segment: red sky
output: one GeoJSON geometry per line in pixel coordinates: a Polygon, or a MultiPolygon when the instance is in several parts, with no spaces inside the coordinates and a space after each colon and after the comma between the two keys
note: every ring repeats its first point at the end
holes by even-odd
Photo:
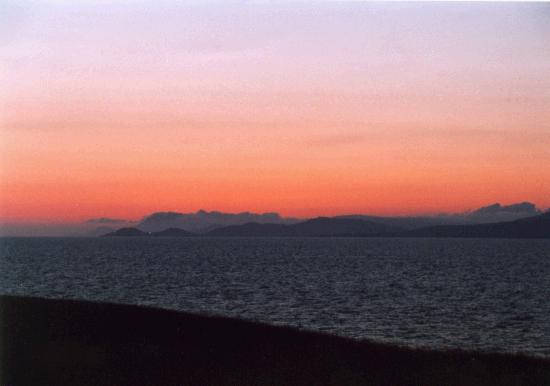
{"type": "Polygon", "coordinates": [[[151,212],[165,210],[275,211],[295,217],[347,213],[398,214],[456,212],[495,202],[508,203],[528,200],[543,208],[550,207],[550,6],[546,4],[456,4],[349,3],[188,5],[68,2],[6,2],[0,10],[0,203],[0,221],[75,221],[102,216],[137,219],[151,212]]]}

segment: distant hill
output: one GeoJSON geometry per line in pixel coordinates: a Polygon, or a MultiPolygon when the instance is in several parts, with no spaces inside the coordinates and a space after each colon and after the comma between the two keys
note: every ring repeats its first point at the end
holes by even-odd
{"type": "Polygon", "coordinates": [[[333,218],[346,219],[354,219],[368,221],[393,227],[408,230],[440,225],[455,225],[468,223],[466,219],[449,216],[415,216],[407,217],[403,216],[389,217],[374,216],[368,215],[340,215],[333,218]]]}
{"type": "Polygon", "coordinates": [[[241,225],[223,227],[215,229],[207,233],[208,236],[231,236],[254,237],[305,237],[328,236],[356,236],[363,235],[367,236],[380,235],[389,232],[396,232],[401,230],[401,228],[359,219],[337,218],[320,217],[313,219],[304,221],[299,223],[287,225],[279,224],[267,224],[249,223],[241,225]]]}
{"type": "MultiPolygon", "coordinates": [[[[271,224],[280,225],[288,225],[301,223],[308,220],[289,217],[284,217],[274,212],[262,213],[243,212],[239,213],[226,213],[218,211],[209,211],[200,210],[194,213],[162,212],[155,212],[139,220],[104,217],[93,218],[80,222],[72,223],[50,223],[46,222],[28,223],[0,221],[0,236],[31,237],[83,237],[98,236],[110,233],[115,233],[116,229],[127,228],[136,228],[144,232],[157,232],[172,228],[182,229],[195,234],[206,234],[217,228],[253,223],[265,225],[271,224]]],[[[523,218],[534,217],[544,212],[528,201],[506,205],[496,203],[460,213],[447,213],[405,216],[378,216],[365,214],[337,215],[332,219],[349,219],[362,220],[404,230],[410,230],[445,225],[467,225],[489,223],[509,222],[523,218]]],[[[265,234],[267,228],[248,225],[249,231],[258,234],[265,234]]],[[[294,231],[283,228],[272,227],[270,233],[294,234],[294,231]]]]}
{"type": "MultiPolygon", "coordinates": [[[[402,227],[381,222],[369,221],[359,218],[337,217],[320,217],[293,224],[262,224],[254,222],[217,228],[205,233],[204,236],[225,237],[340,237],[348,236],[357,237],[452,237],[485,238],[550,238],[550,212],[539,215],[512,221],[482,224],[452,225],[437,225],[413,229],[407,228],[407,222],[392,222],[396,224],[404,224],[402,227]]],[[[138,236],[159,237],[192,237],[198,235],[183,229],[173,227],[157,232],[145,232],[136,228],[123,228],[103,235],[109,237],[134,237],[138,236]]],[[[422,223],[418,221],[412,225],[422,223]]]]}
{"type": "Polygon", "coordinates": [[[292,236],[292,232],[287,225],[281,224],[261,224],[254,222],[243,224],[216,228],[206,233],[206,236],[220,236],[224,237],[229,236],[256,237],[275,237],[292,236]]]}
{"type": "Polygon", "coordinates": [[[493,223],[468,225],[452,225],[436,226],[412,230],[396,234],[393,236],[416,237],[454,237],[477,238],[550,238],[550,213],[545,213],[540,215],[521,219],[513,221],[493,223]]]}
{"type": "Polygon", "coordinates": [[[105,234],[114,232],[118,229],[128,228],[128,229],[136,227],[134,222],[128,220],[111,218],[103,217],[86,220],[84,223],[86,229],[84,235],[87,236],[100,236],[105,234]]]}
{"type": "Polygon", "coordinates": [[[150,235],[154,237],[192,237],[197,235],[195,234],[179,228],[169,228],[167,229],[162,231],[156,232],[152,232],[150,235]]]}
{"type": "Polygon", "coordinates": [[[177,228],[169,228],[162,231],[156,232],[145,232],[140,230],[136,228],[122,228],[112,232],[102,235],[105,237],[169,237],[191,237],[196,236],[196,234],[177,228]]]}
{"type": "Polygon", "coordinates": [[[434,226],[447,225],[463,225],[489,223],[505,222],[539,215],[543,212],[530,202],[522,202],[509,205],[503,205],[496,203],[473,210],[459,213],[419,216],[385,216],[357,215],[343,215],[335,217],[337,218],[349,218],[360,219],[402,228],[409,230],[434,226]]]}
{"type": "Polygon", "coordinates": [[[130,237],[143,236],[147,236],[148,234],[136,228],[121,228],[113,232],[107,233],[102,236],[106,237],[130,237]]]}

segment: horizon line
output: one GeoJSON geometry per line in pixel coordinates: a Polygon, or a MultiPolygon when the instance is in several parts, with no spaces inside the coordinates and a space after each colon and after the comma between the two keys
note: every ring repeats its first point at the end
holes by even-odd
{"type": "Polygon", "coordinates": [[[78,219],[57,219],[53,218],[35,219],[4,218],[0,217],[0,225],[66,225],[77,224],[81,225],[87,223],[101,225],[101,221],[96,222],[93,220],[105,220],[104,225],[113,225],[117,222],[127,224],[138,223],[155,214],[166,213],[166,214],[195,215],[200,213],[204,213],[208,214],[217,213],[225,215],[276,215],[283,219],[306,220],[321,217],[356,216],[391,217],[427,217],[450,216],[463,215],[474,212],[482,208],[499,205],[503,208],[523,204],[528,204],[533,205],[535,209],[542,213],[550,212],[550,207],[540,206],[528,200],[506,203],[497,202],[459,211],[443,211],[431,212],[427,211],[396,213],[385,213],[356,210],[344,210],[341,212],[330,214],[319,213],[307,216],[300,216],[284,214],[277,211],[255,211],[251,210],[237,211],[226,211],[214,209],[210,210],[200,208],[195,211],[180,211],[172,209],[164,210],[157,210],[141,215],[137,218],[121,218],[121,216],[98,215],[92,217],[88,216],[78,219]]]}

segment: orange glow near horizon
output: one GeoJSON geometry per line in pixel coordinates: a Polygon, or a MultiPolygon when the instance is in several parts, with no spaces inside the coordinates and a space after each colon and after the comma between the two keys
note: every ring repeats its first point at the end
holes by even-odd
{"type": "Polygon", "coordinates": [[[112,5],[46,3],[27,13],[14,5],[7,33],[1,31],[0,108],[0,222],[69,222],[104,216],[136,220],[155,211],[195,212],[199,209],[233,212],[277,212],[285,216],[305,217],[355,213],[394,215],[460,212],[496,202],[507,204],[529,200],[541,208],[550,208],[550,54],[548,46],[550,7],[546,4],[434,4],[423,7],[412,4],[275,4],[228,5],[222,11],[207,5],[123,5],[116,2],[112,5]]]}

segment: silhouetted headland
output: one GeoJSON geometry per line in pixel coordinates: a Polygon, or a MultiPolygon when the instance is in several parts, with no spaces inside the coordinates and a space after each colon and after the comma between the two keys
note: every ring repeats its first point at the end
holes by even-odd
{"type": "Polygon", "coordinates": [[[0,300],[1,355],[0,384],[13,386],[26,385],[301,385],[550,385],[550,360],[516,355],[494,354],[460,351],[433,351],[407,348],[344,338],[228,318],[204,316],[159,309],[91,302],[2,296],[0,300]]]}

